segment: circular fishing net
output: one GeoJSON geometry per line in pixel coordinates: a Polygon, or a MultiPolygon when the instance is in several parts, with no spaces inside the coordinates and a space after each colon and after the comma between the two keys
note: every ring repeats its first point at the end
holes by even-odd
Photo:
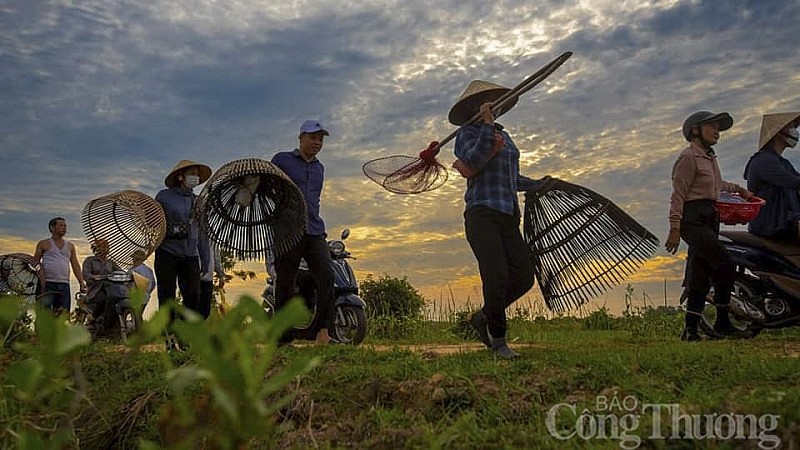
{"type": "Polygon", "coordinates": [[[81,224],[89,242],[93,244],[97,239],[106,239],[109,245],[109,259],[117,264],[125,271],[142,263],[164,240],[166,229],[166,221],[162,206],[152,198],[138,191],[124,190],[88,201],[81,214],[81,224]]]}
{"type": "Polygon", "coordinates": [[[255,158],[249,158],[229,162],[216,171],[205,184],[195,203],[193,214],[201,228],[220,250],[232,252],[237,259],[253,259],[265,257],[268,252],[281,255],[298,243],[306,233],[307,209],[302,192],[282,170],[267,160],[255,158]]]}
{"type": "Polygon", "coordinates": [[[0,255],[0,293],[9,293],[23,297],[27,303],[32,303],[35,299],[39,283],[38,273],[39,265],[35,264],[32,256],[24,253],[11,253],[13,254],[0,255]]]}
{"type": "Polygon", "coordinates": [[[439,143],[434,141],[428,148],[422,151],[418,157],[402,155],[383,157],[369,161],[363,165],[362,169],[366,176],[382,186],[390,192],[402,194],[413,194],[420,193],[435,189],[443,185],[448,179],[448,170],[434,158],[439,149],[439,143]]]}
{"type": "Polygon", "coordinates": [[[586,188],[550,177],[541,180],[536,189],[525,194],[524,237],[534,262],[534,271],[547,307],[554,311],[564,311],[582,305],[608,288],[618,284],[635,271],[657,250],[659,241],[656,237],[608,199],[586,188]]]}

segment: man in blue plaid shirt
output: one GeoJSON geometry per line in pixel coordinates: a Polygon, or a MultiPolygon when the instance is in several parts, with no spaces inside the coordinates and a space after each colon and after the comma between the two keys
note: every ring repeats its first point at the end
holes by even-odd
{"type": "Polygon", "coordinates": [[[473,125],[464,125],[456,136],[455,153],[458,158],[453,165],[467,180],[465,219],[465,231],[467,239],[478,262],[485,306],[470,317],[470,323],[476,328],[484,344],[500,358],[511,359],[520,356],[506,344],[506,308],[527,292],[534,284],[533,265],[519,228],[520,214],[517,192],[533,189],[539,182],[519,174],[519,150],[500,124],[495,123],[490,103],[510,90],[493,83],[477,80],[471,83],[450,111],[449,120],[456,125],[462,125],[479,112],[481,120],[473,125]]]}

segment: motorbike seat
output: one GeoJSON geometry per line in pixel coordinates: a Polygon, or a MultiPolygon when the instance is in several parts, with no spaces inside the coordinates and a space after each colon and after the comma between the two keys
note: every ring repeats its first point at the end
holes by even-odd
{"type": "Polygon", "coordinates": [[[800,244],[792,242],[767,239],[750,233],[745,231],[721,231],[719,234],[725,237],[736,243],[756,248],[762,248],[784,256],[800,267],[800,244]]]}

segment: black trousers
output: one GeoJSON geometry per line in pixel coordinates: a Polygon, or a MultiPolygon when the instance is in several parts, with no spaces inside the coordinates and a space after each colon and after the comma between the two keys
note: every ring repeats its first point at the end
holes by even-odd
{"type": "Polygon", "coordinates": [[[118,320],[116,316],[116,303],[118,299],[108,295],[105,288],[101,288],[92,299],[87,300],[87,302],[90,306],[94,317],[95,325],[106,331],[111,330],[114,326],[118,326],[118,320]]]}
{"type": "MultiPolygon", "coordinates": [[[[735,277],[735,266],[731,257],[724,246],[718,241],[719,227],[719,217],[712,200],[693,200],[685,203],[681,223],[681,238],[688,244],[688,257],[686,265],[685,280],[686,287],[689,291],[689,295],[687,308],[689,312],[700,313],[704,306],[705,299],[712,285],[715,289],[714,300],[716,305],[725,307],[729,304],[735,277]]],[[[687,314],[687,324],[690,319],[687,314]]]]}
{"type": "Polygon", "coordinates": [[[212,303],[213,303],[213,294],[214,286],[213,281],[208,281],[200,280],[200,291],[198,307],[198,312],[206,319],[210,316],[212,303]]]}
{"type": "Polygon", "coordinates": [[[155,250],[154,270],[157,281],[157,293],[160,307],[171,300],[175,300],[177,287],[180,286],[184,306],[202,314],[200,306],[200,266],[198,257],[177,257],[165,251],[155,250]]]}
{"type": "Polygon", "coordinates": [[[301,257],[305,259],[316,287],[316,329],[330,329],[333,316],[334,294],[334,277],[329,248],[324,236],[305,235],[303,239],[293,249],[275,259],[276,282],[275,286],[276,302],[276,309],[280,308],[294,296],[298,269],[301,257]]]}
{"type": "Polygon", "coordinates": [[[487,207],[477,206],[464,212],[466,237],[478,262],[484,301],[483,311],[487,318],[489,331],[493,337],[506,337],[506,309],[529,290],[534,284],[533,264],[519,229],[519,217],[505,214],[487,207]]]}

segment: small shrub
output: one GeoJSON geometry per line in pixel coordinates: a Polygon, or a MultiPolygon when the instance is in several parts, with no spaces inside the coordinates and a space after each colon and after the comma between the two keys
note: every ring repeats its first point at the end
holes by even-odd
{"type": "Polygon", "coordinates": [[[611,316],[607,307],[604,306],[588,315],[583,321],[584,328],[590,330],[612,330],[618,328],[617,319],[611,316]]]}
{"type": "Polygon", "coordinates": [[[189,346],[195,363],[176,365],[171,360],[165,375],[174,399],[162,409],[160,428],[170,436],[163,436],[169,445],[181,448],[200,448],[235,449],[244,448],[252,439],[268,437],[272,431],[272,419],[279,409],[291,400],[292,393],[275,399],[285,387],[314,368],[319,362],[318,358],[292,360],[276,374],[272,367],[278,341],[283,334],[305,318],[307,310],[299,299],[293,299],[268,320],[259,303],[250,297],[243,296],[237,305],[218,321],[210,322],[194,319],[174,322],[173,328],[179,338],[189,346]]]}
{"type": "Polygon", "coordinates": [[[11,348],[13,343],[30,341],[33,335],[33,318],[30,314],[22,298],[16,296],[4,294],[0,294],[0,347],[11,348]]]}
{"type": "Polygon", "coordinates": [[[389,316],[381,316],[371,317],[369,320],[368,332],[371,337],[381,339],[398,339],[416,336],[424,325],[420,319],[389,316]]]}
{"type": "Polygon", "coordinates": [[[400,279],[386,275],[376,279],[372,275],[368,275],[360,284],[360,293],[367,306],[366,310],[369,318],[369,333],[371,337],[390,339],[404,338],[415,334],[422,326],[422,309],[426,301],[409,282],[406,278],[400,279]]]}
{"type": "Polygon", "coordinates": [[[684,321],[684,313],[679,308],[663,306],[656,307],[636,308],[625,314],[623,319],[624,327],[634,335],[653,336],[674,336],[681,331],[684,321]]]}
{"type": "Polygon", "coordinates": [[[370,319],[383,316],[404,319],[420,319],[425,300],[405,277],[400,279],[386,275],[376,279],[369,275],[360,284],[361,295],[367,306],[367,312],[370,316],[370,319]]]}
{"type": "MultiPolygon", "coordinates": [[[[0,421],[5,424],[2,438],[13,437],[13,447],[23,449],[48,448],[68,448],[68,443],[75,440],[74,420],[78,414],[85,390],[82,380],[79,351],[90,343],[90,334],[83,328],[66,322],[63,316],[55,316],[47,309],[35,306],[35,328],[38,336],[35,342],[15,342],[13,348],[19,355],[8,366],[3,376],[3,382],[0,386],[0,398],[4,399],[4,407],[0,413],[0,421]]],[[[10,323],[18,319],[21,303],[0,308],[0,323],[10,323]]]]}
{"type": "Polygon", "coordinates": [[[456,312],[450,327],[450,332],[456,336],[466,340],[481,340],[476,331],[468,321],[473,311],[464,310],[456,312]]]}
{"type": "MultiPolygon", "coordinates": [[[[13,352],[3,352],[4,372],[0,373],[0,421],[4,424],[0,436],[0,448],[38,449],[47,448],[92,448],[120,448],[118,444],[132,436],[131,431],[136,424],[125,421],[158,412],[157,441],[140,440],[140,449],[191,448],[240,449],[259,439],[266,440],[270,438],[278,411],[291,400],[294,393],[285,389],[319,364],[319,358],[294,358],[275,366],[278,339],[307,314],[305,307],[296,300],[291,301],[271,319],[267,319],[260,305],[253,298],[243,297],[224,317],[203,321],[195,314],[179,309],[185,320],[176,321],[171,328],[190,351],[172,355],[162,354],[164,372],[148,371],[148,377],[162,378],[169,389],[168,395],[153,391],[138,394],[108,421],[98,398],[90,398],[90,386],[82,365],[81,354],[90,344],[90,334],[85,328],[71,323],[41,307],[35,307],[36,338],[26,343],[14,342],[13,352]]],[[[129,342],[134,351],[142,344],[160,340],[175,306],[160,309],[129,342]]],[[[14,304],[0,305],[0,324],[10,324],[19,317],[20,304],[18,300],[14,304]]],[[[117,372],[117,368],[109,366],[108,371],[117,372]]],[[[100,396],[108,392],[99,389],[100,396]]]]}

